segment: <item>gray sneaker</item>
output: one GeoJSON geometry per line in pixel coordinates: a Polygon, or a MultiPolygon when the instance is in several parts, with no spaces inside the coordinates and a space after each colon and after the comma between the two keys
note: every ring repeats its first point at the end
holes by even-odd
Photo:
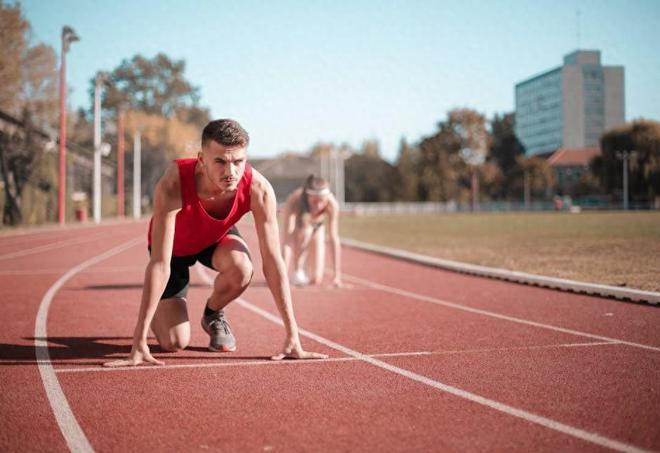
{"type": "Polygon", "coordinates": [[[210,335],[210,340],[208,348],[212,351],[217,352],[232,352],[236,350],[236,342],[228,322],[224,316],[224,311],[220,310],[216,314],[207,317],[205,316],[202,317],[201,324],[205,332],[210,335]]]}

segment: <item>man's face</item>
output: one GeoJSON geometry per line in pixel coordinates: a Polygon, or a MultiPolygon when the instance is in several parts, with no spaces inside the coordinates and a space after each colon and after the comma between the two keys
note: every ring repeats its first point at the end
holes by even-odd
{"type": "Polygon", "coordinates": [[[245,168],[247,148],[238,146],[226,146],[210,140],[202,149],[199,157],[206,174],[214,186],[224,191],[232,191],[236,189],[243,175],[245,168]]]}

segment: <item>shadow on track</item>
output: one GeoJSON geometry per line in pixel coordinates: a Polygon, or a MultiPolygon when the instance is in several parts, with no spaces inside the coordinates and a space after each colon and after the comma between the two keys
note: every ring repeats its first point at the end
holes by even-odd
{"type": "MultiPolygon", "coordinates": [[[[132,337],[48,337],[48,338],[38,338],[49,342],[48,351],[52,365],[72,364],[89,364],[89,360],[99,363],[130,354],[132,337]]],[[[253,360],[257,361],[270,360],[270,356],[239,356],[228,353],[211,352],[206,347],[196,346],[190,346],[183,351],[175,352],[168,352],[163,350],[156,344],[150,343],[151,351],[160,358],[171,360],[173,359],[206,360],[253,360]],[[195,355],[185,355],[190,351],[195,355]]],[[[12,344],[0,343],[0,366],[19,365],[33,365],[37,364],[36,355],[36,349],[34,344],[12,344]]],[[[33,342],[35,337],[26,337],[22,339],[33,342]]]]}
{"type": "MultiPolygon", "coordinates": [[[[65,360],[78,359],[96,359],[115,354],[129,354],[131,349],[130,342],[133,338],[127,337],[51,337],[47,338],[39,338],[39,340],[46,340],[52,344],[48,347],[48,352],[53,363],[58,363],[65,360]],[[129,344],[116,344],[107,342],[118,340],[129,344]]],[[[0,365],[14,365],[22,363],[31,364],[36,364],[36,349],[34,344],[8,344],[0,343],[0,365]]],[[[34,341],[35,337],[28,337],[23,340],[34,341]]]]}
{"type": "MultiPolygon", "coordinates": [[[[108,291],[117,290],[126,290],[143,289],[143,283],[128,283],[124,284],[119,284],[97,285],[91,285],[83,287],[76,288],[81,291],[92,290],[110,290],[108,291]]],[[[189,287],[208,288],[208,285],[193,283],[189,283],[189,287]]]]}

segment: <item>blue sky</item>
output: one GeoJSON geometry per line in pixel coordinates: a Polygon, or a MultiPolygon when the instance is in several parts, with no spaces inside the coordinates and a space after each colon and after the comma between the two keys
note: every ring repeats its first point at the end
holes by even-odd
{"type": "Polygon", "coordinates": [[[284,151],[304,151],[317,142],[347,143],[358,148],[365,139],[378,139],[384,158],[394,160],[402,137],[413,143],[433,133],[450,108],[470,107],[489,115],[513,111],[515,83],[560,65],[564,55],[578,48],[601,50],[604,65],[624,65],[626,81],[626,120],[643,117],[660,121],[660,0],[554,0],[434,1],[302,0],[298,1],[114,0],[25,0],[21,2],[25,17],[31,22],[34,42],[48,42],[59,54],[61,26],[70,25],[82,38],[67,55],[67,81],[71,91],[70,106],[89,108],[88,85],[97,70],[111,70],[138,53],[150,58],[160,52],[186,61],[186,78],[201,89],[201,104],[210,108],[213,118],[228,117],[238,119],[251,134],[250,156],[270,157],[284,151]]]}

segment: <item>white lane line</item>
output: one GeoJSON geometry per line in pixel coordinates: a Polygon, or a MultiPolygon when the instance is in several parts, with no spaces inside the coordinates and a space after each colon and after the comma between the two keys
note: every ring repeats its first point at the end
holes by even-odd
{"type": "MultiPolygon", "coordinates": [[[[44,269],[22,270],[6,270],[0,271],[0,276],[10,275],[14,275],[18,276],[23,275],[52,274],[54,273],[59,274],[67,270],[63,268],[42,268],[44,269]]],[[[83,273],[130,273],[128,272],[144,273],[146,265],[145,266],[139,267],[113,267],[90,269],[80,271],[83,273]]]]}
{"type": "MultiPolygon", "coordinates": [[[[350,356],[409,379],[476,403],[524,420],[604,447],[623,452],[642,452],[645,451],[633,445],[628,444],[594,433],[590,432],[502,403],[481,396],[440,382],[402,368],[400,368],[356,351],[325,338],[303,329],[299,329],[300,335],[304,336],[350,356]]],[[[282,319],[242,299],[234,301],[241,306],[283,327],[282,319]]],[[[199,263],[196,267],[199,274],[207,283],[212,284],[212,280],[199,263]]]]}
{"type": "Polygon", "coordinates": [[[160,366],[147,364],[138,366],[124,367],[105,367],[101,366],[74,368],[63,368],[54,370],[57,373],[100,372],[123,372],[146,371],[153,371],[173,369],[208,368],[240,367],[261,366],[268,365],[273,366],[290,365],[319,363],[334,362],[355,361],[356,359],[349,357],[341,357],[339,358],[330,358],[319,361],[300,361],[288,360],[276,361],[268,359],[224,362],[165,365],[160,366]]]}
{"type": "Polygon", "coordinates": [[[89,259],[71,269],[61,277],[52,285],[44,296],[39,307],[35,325],[35,351],[39,370],[46,393],[59,427],[70,450],[75,451],[91,452],[93,449],[77,421],[69,405],[58,380],[50,359],[47,337],[47,321],[49,308],[56,293],[69,279],[82,270],[92,265],[128,249],[144,241],[142,236],[113,248],[106,252],[89,259]]]}
{"type": "Polygon", "coordinates": [[[654,351],[660,352],[660,347],[631,342],[623,340],[560,327],[552,325],[504,315],[459,304],[393,287],[385,285],[350,275],[342,274],[348,279],[374,289],[405,297],[410,298],[472,313],[545,329],[593,339],[621,344],[654,351]]]}
{"type": "MultiPolygon", "coordinates": [[[[250,366],[273,365],[277,366],[283,364],[291,365],[302,364],[307,365],[317,363],[356,361],[360,359],[352,357],[340,357],[321,360],[307,361],[296,361],[292,360],[280,361],[275,361],[263,359],[240,361],[206,363],[182,364],[158,366],[147,365],[135,367],[103,367],[99,366],[70,368],[62,368],[54,369],[56,373],[102,372],[120,372],[125,371],[156,370],[188,368],[241,367],[250,366]]],[[[588,343],[580,343],[545,345],[504,348],[493,348],[466,350],[424,351],[369,354],[368,357],[408,357],[442,355],[450,355],[468,353],[501,352],[532,349],[548,349],[578,347],[608,345],[617,344],[610,342],[592,342],[588,343]]]]}
{"type": "Polygon", "coordinates": [[[448,350],[430,351],[408,352],[387,353],[379,354],[370,354],[369,357],[396,357],[400,356],[405,357],[411,356],[434,355],[447,355],[470,354],[497,352],[524,351],[527,350],[552,349],[582,347],[590,347],[606,345],[615,345],[620,344],[615,342],[586,342],[584,343],[575,343],[555,344],[513,347],[495,348],[468,349],[462,350],[448,350]]]}
{"type": "MultiPolygon", "coordinates": [[[[510,415],[577,438],[621,452],[644,452],[640,448],[594,433],[582,430],[578,428],[493,400],[478,395],[440,382],[360,353],[325,338],[300,328],[300,334],[354,358],[423,384],[510,415]]],[[[236,303],[278,324],[284,325],[280,319],[268,312],[242,299],[238,299],[236,303]]]]}
{"type": "Polygon", "coordinates": [[[107,235],[105,234],[98,234],[90,237],[78,238],[48,244],[28,249],[24,249],[16,252],[0,255],[0,260],[2,260],[24,256],[52,250],[68,246],[96,240],[100,237],[107,235]]]}
{"type": "Polygon", "coordinates": [[[144,266],[126,266],[104,267],[100,267],[98,268],[85,270],[84,272],[89,273],[121,273],[134,272],[144,274],[148,261],[145,261],[144,266]]]}
{"type": "Polygon", "coordinates": [[[46,269],[22,270],[12,270],[0,271],[0,276],[15,276],[26,275],[30,276],[35,275],[58,274],[61,274],[66,269],[50,268],[51,269],[46,268],[46,269]]]}

